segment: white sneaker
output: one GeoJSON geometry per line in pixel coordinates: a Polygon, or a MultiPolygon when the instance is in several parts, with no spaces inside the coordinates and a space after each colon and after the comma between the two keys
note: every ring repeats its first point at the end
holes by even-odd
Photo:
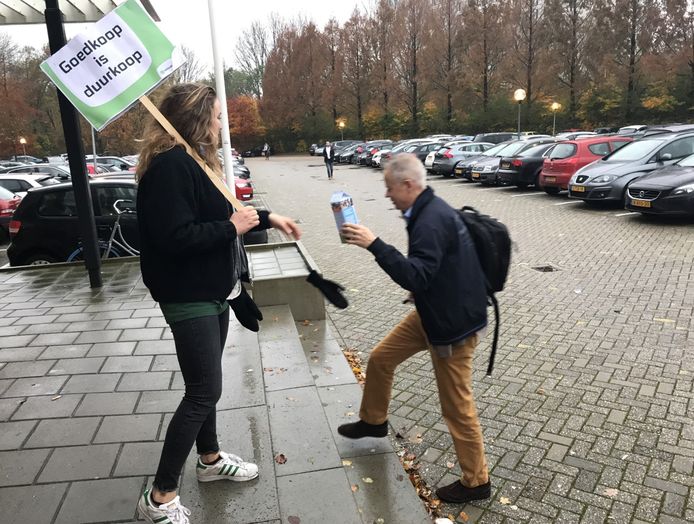
{"type": "Polygon", "coordinates": [[[212,465],[205,465],[199,457],[197,462],[196,469],[197,478],[199,482],[208,482],[218,480],[230,480],[239,482],[248,481],[254,479],[258,476],[258,468],[256,464],[245,462],[239,457],[235,455],[220,451],[221,460],[212,465]]]}
{"type": "Polygon", "coordinates": [[[180,497],[176,496],[173,500],[168,503],[158,506],[151,500],[151,490],[147,489],[139,499],[137,508],[139,517],[153,524],[190,524],[188,517],[191,513],[189,509],[180,504],[180,497]]]}

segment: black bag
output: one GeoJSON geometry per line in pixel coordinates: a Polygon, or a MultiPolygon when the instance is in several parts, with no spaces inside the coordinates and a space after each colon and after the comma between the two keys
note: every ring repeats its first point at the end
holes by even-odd
{"type": "Polygon", "coordinates": [[[465,206],[459,210],[459,215],[465,224],[472,238],[481,267],[485,276],[488,300],[494,308],[495,318],[495,327],[491,353],[486,375],[491,376],[498,342],[499,330],[499,308],[495,293],[503,290],[510,266],[512,242],[507,228],[504,224],[489,216],[480,213],[475,209],[469,206],[465,206]]]}

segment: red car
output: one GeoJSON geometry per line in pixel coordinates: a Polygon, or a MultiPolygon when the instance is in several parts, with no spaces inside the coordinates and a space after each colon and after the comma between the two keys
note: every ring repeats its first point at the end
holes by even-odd
{"type": "Polygon", "coordinates": [[[557,194],[562,190],[567,190],[569,181],[574,173],[580,168],[599,159],[632,141],[632,139],[624,136],[600,136],[566,141],[558,143],[550,152],[547,158],[545,158],[540,176],[540,185],[547,194],[557,194]]]}
{"type": "Polygon", "coordinates": [[[8,239],[9,235],[8,228],[9,228],[9,224],[14,212],[18,206],[22,198],[3,187],[0,187],[0,240],[8,239]]]}
{"type": "Polygon", "coordinates": [[[247,201],[253,199],[253,186],[249,180],[242,179],[238,177],[234,177],[235,179],[235,190],[236,198],[240,201],[247,201]]]}

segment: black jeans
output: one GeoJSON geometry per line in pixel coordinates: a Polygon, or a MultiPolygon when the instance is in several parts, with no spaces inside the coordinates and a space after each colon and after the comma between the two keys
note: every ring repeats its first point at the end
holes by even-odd
{"type": "Polygon", "coordinates": [[[185,394],[169,424],[166,435],[158,468],[153,484],[159,491],[168,492],[177,490],[178,480],[186,460],[195,441],[198,454],[212,453],[219,451],[216,430],[216,404],[221,396],[222,388],[222,369],[221,360],[229,323],[229,308],[223,313],[217,316],[207,316],[175,322],[170,325],[174,338],[178,360],[185,384],[185,394]]]}
{"type": "Polygon", "coordinates": [[[327,169],[328,177],[331,178],[332,178],[333,174],[333,162],[331,161],[326,161],[325,164],[327,169]]]}

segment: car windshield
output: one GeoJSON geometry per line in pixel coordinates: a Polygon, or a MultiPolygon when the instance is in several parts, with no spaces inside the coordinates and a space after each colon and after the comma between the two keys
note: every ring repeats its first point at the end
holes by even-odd
{"type": "Polygon", "coordinates": [[[489,149],[482,153],[482,155],[487,156],[496,156],[498,152],[502,151],[502,150],[510,144],[504,143],[495,146],[489,149]]]}
{"type": "Polygon", "coordinates": [[[694,167],[694,154],[692,154],[679,161],[677,164],[680,166],[687,167],[694,167]]]}
{"type": "Polygon", "coordinates": [[[14,198],[15,197],[14,193],[0,186],[0,199],[3,200],[10,200],[14,198]]]}
{"type": "Polygon", "coordinates": [[[527,142],[515,142],[508,144],[497,153],[496,156],[514,156],[521,151],[527,146],[527,142]]]}
{"type": "Polygon", "coordinates": [[[531,148],[524,151],[517,156],[524,157],[528,157],[541,156],[553,144],[543,144],[531,148]]]}
{"type": "Polygon", "coordinates": [[[660,146],[663,144],[663,140],[641,139],[630,143],[609,155],[605,160],[609,162],[621,162],[637,160],[650,155],[660,146]]]}
{"type": "Polygon", "coordinates": [[[550,160],[564,159],[573,156],[577,149],[575,144],[565,143],[557,144],[551,152],[549,156],[550,160]]]}

